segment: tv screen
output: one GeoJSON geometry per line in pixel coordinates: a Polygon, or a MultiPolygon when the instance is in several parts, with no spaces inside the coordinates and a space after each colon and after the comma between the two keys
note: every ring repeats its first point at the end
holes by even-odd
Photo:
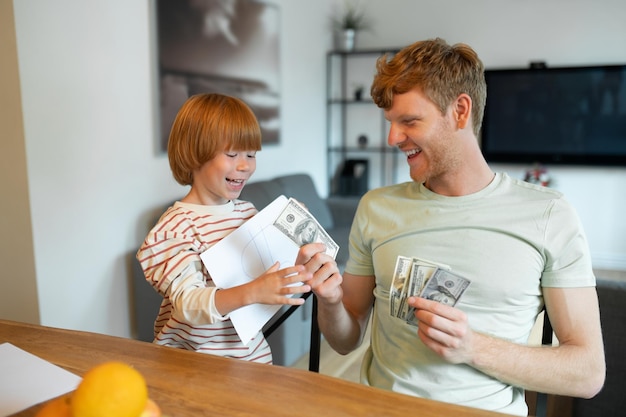
{"type": "Polygon", "coordinates": [[[488,162],[560,164],[581,165],[617,165],[626,166],[626,65],[575,67],[554,67],[518,69],[498,69],[486,70],[487,100],[481,138],[483,152],[488,162]]]}

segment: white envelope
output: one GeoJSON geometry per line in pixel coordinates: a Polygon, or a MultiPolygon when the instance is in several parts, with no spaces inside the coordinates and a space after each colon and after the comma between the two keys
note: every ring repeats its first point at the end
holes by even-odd
{"type": "MultiPolygon", "coordinates": [[[[201,259],[217,287],[228,288],[244,284],[255,279],[272,266],[276,261],[280,262],[281,269],[294,265],[299,248],[297,244],[287,236],[272,225],[288,203],[288,199],[281,195],[256,215],[223,239],[201,254],[201,259]]],[[[230,318],[242,342],[246,344],[255,336],[275,313],[280,309],[282,305],[271,305],[253,304],[238,309],[230,313],[230,318]]]]}

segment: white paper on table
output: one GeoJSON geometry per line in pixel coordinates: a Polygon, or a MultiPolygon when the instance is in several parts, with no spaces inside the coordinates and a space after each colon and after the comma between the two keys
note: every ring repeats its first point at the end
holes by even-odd
{"type": "Polygon", "coordinates": [[[9,343],[1,343],[0,348],[0,417],[5,417],[26,409],[30,407],[74,390],[81,381],[80,377],[17,347],[9,343]]]}
{"type": "MultiPolygon", "coordinates": [[[[201,258],[216,286],[222,288],[228,288],[244,284],[253,280],[270,268],[276,261],[280,262],[280,269],[293,266],[299,249],[298,245],[274,226],[274,222],[288,203],[288,199],[281,195],[256,215],[223,239],[201,254],[201,258]]],[[[230,313],[230,318],[242,342],[246,344],[256,335],[273,315],[280,309],[282,305],[273,305],[253,304],[237,309],[230,313]]]]}

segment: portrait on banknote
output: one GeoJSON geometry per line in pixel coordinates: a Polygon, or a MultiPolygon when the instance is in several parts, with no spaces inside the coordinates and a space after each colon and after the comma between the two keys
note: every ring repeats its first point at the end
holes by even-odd
{"type": "Polygon", "coordinates": [[[335,258],[339,248],[336,243],[310,212],[295,199],[290,198],[286,206],[274,222],[274,226],[292,240],[299,246],[302,246],[309,243],[317,242],[324,243],[326,247],[326,253],[335,258]]]}

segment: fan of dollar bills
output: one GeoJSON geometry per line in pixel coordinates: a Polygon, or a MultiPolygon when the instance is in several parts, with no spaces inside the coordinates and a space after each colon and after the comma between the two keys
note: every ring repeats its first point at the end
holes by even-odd
{"type": "Polygon", "coordinates": [[[398,256],[390,289],[390,314],[407,322],[412,325],[418,325],[414,313],[415,309],[408,305],[407,299],[412,296],[417,296],[437,301],[452,306],[456,305],[460,298],[471,282],[470,280],[452,272],[449,266],[428,261],[423,259],[412,257],[398,256]]]}

